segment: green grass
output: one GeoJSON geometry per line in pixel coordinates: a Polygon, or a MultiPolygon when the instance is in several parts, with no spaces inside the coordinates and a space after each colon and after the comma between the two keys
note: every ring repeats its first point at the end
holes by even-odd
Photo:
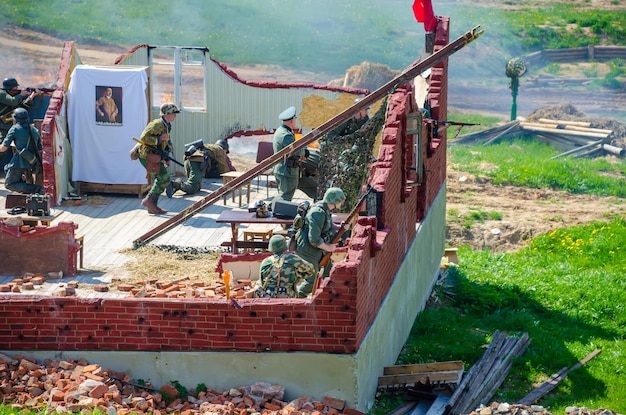
{"type": "MultiPolygon", "coordinates": [[[[439,297],[447,299],[441,307],[427,309],[419,315],[397,364],[404,364],[452,360],[463,360],[469,366],[481,358],[493,332],[497,330],[512,333],[528,332],[532,343],[522,356],[517,358],[506,380],[493,399],[500,402],[514,403],[551,375],[566,367],[570,367],[597,348],[603,352],[581,368],[571,372],[558,387],[538,402],[556,414],[562,414],[569,405],[585,406],[591,408],[607,408],[623,413],[626,409],[626,377],[623,372],[626,367],[626,284],[626,258],[623,243],[626,238],[626,220],[617,217],[608,223],[599,223],[559,230],[537,237],[524,249],[516,253],[498,254],[461,247],[458,251],[460,266],[449,268],[446,287],[440,288],[439,297]]],[[[379,400],[377,412],[396,404],[392,396],[379,400]]]]}
{"type": "MultiPolygon", "coordinates": [[[[295,2],[240,0],[185,1],[145,0],[97,2],[93,0],[71,1],[49,0],[44,3],[33,1],[3,0],[0,18],[0,28],[10,24],[41,30],[68,40],[84,43],[133,46],[137,44],[203,46],[210,48],[213,58],[232,64],[276,64],[290,68],[327,73],[344,74],[346,69],[365,61],[384,64],[395,69],[403,69],[415,60],[423,48],[423,25],[415,21],[410,2],[395,0],[374,0],[367,2],[352,0],[302,0],[295,2]]],[[[436,14],[451,17],[451,39],[455,38],[479,24],[485,31],[472,52],[459,52],[471,57],[461,69],[451,66],[451,74],[463,70],[462,76],[489,77],[489,83],[502,77],[505,64],[511,57],[546,48],[562,48],[600,44],[626,45],[626,30],[621,22],[626,21],[626,10],[585,10],[562,3],[546,6],[541,2],[525,3],[523,7],[501,8],[473,1],[471,5],[444,3],[434,5],[436,14]],[[581,27],[573,31],[565,28],[570,23],[581,27]]]]}
{"type": "Polygon", "coordinates": [[[542,188],[565,191],[576,194],[588,194],[600,196],[614,196],[626,199],[626,164],[622,162],[613,164],[604,159],[570,158],[565,157],[552,160],[550,158],[564,152],[535,140],[521,138],[487,146],[481,145],[453,146],[448,149],[450,161],[469,173],[489,177],[495,185],[510,185],[534,188],[542,188]]]}
{"type": "MultiPolygon", "coordinates": [[[[446,284],[435,288],[439,302],[437,307],[428,308],[417,317],[408,340],[396,364],[407,364],[454,360],[464,360],[467,369],[481,358],[495,330],[516,334],[527,332],[532,340],[529,348],[515,362],[508,376],[492,400],[514,403],[563,367],[571,367],[597,348],[603,352],[581,368],[571,372],[557,387],[538,402],[553,413],[562,414],[569,405],[595,409],[606,408],[622,413],[626,410],[626,323],[626,246],[626,221],[622,216],[607,217],[608,222],[561,229],[535,237],[522,251],[510,253],[494,253],[487,251],[474,251],[469,247],[459,247],[459,266],[448,269],[446,284]]],[[[473,174],[490,177],[496,183],[626,198],[624,161],[612,164],[603,159],[549,159],[560,152],[550,146],[522,138],[493,145],[461,145],[448,148],[450,162],[473,174]]],[[[448,210],[448,220],[468,224],[485,219],[491,213],[474,206],[464,218],[458,210],[448,210]]],[[[382,395],[371,414],[384,414],[398,406],[401,396],[382,395]]]]}

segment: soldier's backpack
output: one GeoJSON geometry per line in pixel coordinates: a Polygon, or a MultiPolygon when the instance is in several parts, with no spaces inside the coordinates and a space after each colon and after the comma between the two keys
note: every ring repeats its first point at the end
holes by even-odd
{"type": "Polygon", "coordinates": [[[289,247],[289,251],[295,252],[297,244],[297,234],[299,230],[303,228],[305,222],[304,221],[310,207],[310,203],[308,201],[304,201],[298,205],[297,213],[292,223],[292,226],[288,230],[288,235],[290,236],[289,247]]]}

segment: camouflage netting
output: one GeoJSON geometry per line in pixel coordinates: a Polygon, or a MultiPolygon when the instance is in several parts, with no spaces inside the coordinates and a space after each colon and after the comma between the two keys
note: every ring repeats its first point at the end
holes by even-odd
{"type": "Polygon", "coordinates": [[[318,179],[318,199],[322,199],[325,192],[329,187],[340,187],[346,195],[346,200],[341,211],[350,211],[362,195],[362,186],[365,185],[369,176],[371,163],[376,160],[373,154],[373,150],[377,136],[384,124],[387,105],[386,99],[379,108],[375,115],[371,118],[358,130],[351,134],[332,138],[325,136],[320,139],[320,157],[318,179]]]}
{"type": "Polygon", "coordinates": [[[611,144],[616,145],[621,145],[626,144],[626,124],[620,122],[613,119],[605,118],[592,118],[579,111],[571,104],[556,105],[558,106],[540,108],[526,117],[526,121],[535,122],[542,118],[556,120],[589,122],[591,128],[607,129],[613,131],[613,139],[611,144]]]}

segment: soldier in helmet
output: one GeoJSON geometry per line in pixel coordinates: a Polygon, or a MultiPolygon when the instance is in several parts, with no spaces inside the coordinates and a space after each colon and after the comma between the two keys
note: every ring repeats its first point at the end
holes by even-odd
{"type": "MultiPolygon", "coordinates": [[[[43,92],[37,90],[30,92],[26,90],[18,90],[19,84],[15,78],[10,77],[3,80],[0,92],[0,142],[5,138],[13,123],[12,113],[14,109],[20,107],[25,108],[29,108],[32,103],[34,98],[43,92]]],[[[11,153],[7,154],[0,152],[0,167],[3,167],[11,157],[11,153]]]]}
{"type": "MultiPolygon", "coordinates": [[[[304,219],[304,225],[296,232],[296,252],[300,257],[314,265],[316,274],[300,283],[297,287],[297,293],[298,297],[305,297],[312,293],[316,275],[321,269],[320,263],[326,252],[334,252],[338,245],[330,243],[336,233],[335,226],[332,221],[332,211],[340,209],[346,199],[344,192],[340,188],[332,187],[326,191],[322,200],[315,203],[309,208],[304,219]]],[[[324,269],[324,276],[328,276],[331,266],[330,262],[324,269]]]]}
{"type": "Polygon", "coordinates": [[[287,241],[285,237],[281,235],[275,235],[270,238],[268,248],[273,255],[264,259],[260,266],[260,278],[255,293],[255,297],[291,298],[296,296],[296,286],[309,278],[314,278],[316,273],[313,265],[293,253],[288,252],[287,241]]]}
{"type": "Polygon", "coordinates": [[[185,157],[184,161],[185,171],[187,178],[186,180],[176,179],[172,181],[166,190],[166,195],[171,198],[175,192],[180,190],[188,194],[193,194],[200,191],[203,178],[219,178],[221,174],[236,170],[227,154],[229,153],[229,146],[226,140],[219,140],[214,144],[204,144],[201,140],[185,145],[185,157]]]}
{"type": "Polygon", "coordinates": [[[152,186],[146,197],[142,201],[142,205],[147,208],[149,214],[162,214],[168,212],[158,206],[158,200],[160,195],[166,190],[170,183],[170,178],[167,168],[170,162],[161,155],[152,150],[148,146],[156,147],[166,155],[173,150],[173,147],[170,138],[172,123],[180,111],[176,105],[172,103],[165,103],[160,108],[160,117],[151,121],[146,127],[141,135],[140,140],[143,143],[139,150],[139,160],[146,169],[148,178],[152,186]]]}
{"type": "MultiPolygon", "coordinates": [[[[301,161],[305,158],[305,154],[304,150],[300,150],[297,154],[293,154],[277,163],[273,168],[273,172],[277,182],[278,192],[276,199],[291,201],[298,186],[300,175],[300,169],[301,161]]],[[[296,108],[292,106],[283,111],[278,117],[282,122],[281,126],[275,131],[273,138],[273,148],[275,154],[295,142],[294,130],[295,130],[297,121],[296,108]]]]}
{"type": "Polygon", "coordinates": [[[35,127],[30,124],[30,118],[27,111],[22,108],[16,108],[13,112],[13,116],[15,123],[10,129],[0,145],[0,152],[4,152],[13,144],[16,149],[10,161],[5,167],[6,174],[5,187],[9,190],[25,194],[43,193],[43,188],[41,185],[32,183],[32,175],[42,171],[41,158],[42,144],[39,132],[35,127]]]}

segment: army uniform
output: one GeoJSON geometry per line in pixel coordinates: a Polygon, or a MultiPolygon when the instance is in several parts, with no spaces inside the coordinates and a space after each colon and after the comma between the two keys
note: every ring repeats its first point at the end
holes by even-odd
{"type": "Polygon", "coordinates": [[[39,185],[26,182],[23,177],[32,176],[32,172],[41,172],[42,168],[40,158],[36,159],[34,164],[28,163],[19,153],[20,150],[27,149],[34,154],[41,154],[42,148],[42,144],[39,132],[35,127],[30,124],[30,120],[28,114],[24,108],[15,109],[14,116],[16,124],[11,127],[1,144],[5,148],[9,148],[13,142],[17,150],[5,167],[6,173],[5,186],[8,190],[25,194],[43,193],[43,187],[39,185]]]}
{"type": "MultiPolygon", "coordinates": [[[[291,201],[298,186],[300,174],[300,157],[304,156],[304,149],[298,153],[282,160],[274,166],[273,172],[277,182],[278,192],[277,199],[291,201]]],[[[295,107],[291,107],[279,114],[279,118],[284,122],[275,132],[273,138],[273,148],[275,154],[295,142],[295,137],[292,128],[284,124],[285,121],[289,121],[297,118],[295,107]]]]}
{"type": "MultiPolygon", "coordinates": [[[[14,109],[19,107],[28,108],[32,105],[32,100],[31,95],[23,95],[20,93],[14,96],[9,92],[20,85],[18,83],[14,78],[5,78],[3,82],[2,89],[0,89],[0,142],[6,137],[8,132],[13,125],[13,121],[11,114],[14,109]]],[[[12,156],[10,152],[0,153],[0,168],[3,168],[8,163],[12,156]]]]}
{"type": "Polygon", "coordinates": [[[158,207],[158,201],[160,194],[162,194],[170,184],[170,177],[163,156],[161,158],[158,171],[150,172],[148,165],[148,157],[157,154],[147,146],[155,147],[167,154],[172,150],[172,146],[169,136],[172,126],[163,115],[172,114],[176,114],[180,112],[174,104],[165,104],[161,106],[161,117],[153,120],[147,125],[141,135],[140,141],[146,145],[140,145],[139,152],[139,160],[146,169],[148,178],[152,182],[152,186],[147,196],[142,200],[142,204],[147,208],[149,213],[154,214],[166,213],[166,211],[158,207]],[[163,134],[167,134],[169,140],[161,141],[160,138],[163,134]]]}
{"type": "MultiPolygon", "coordinates": [[[[331,243],[336,233],[333,227],[332,218],[332,213],[328,205],[331,204],[335,205],[345,201],[345,195],[341,189],[337,188],[329,188],[325,194],[323,200],[316,202],[309,208],[304,220],[304,225],[296,232],[296,253],[303,259],[312,263],[315,267],[316,275],[321,270],[320,262],[326,253],[320,246],[323,243],[331,243]]],[[[314,290],[315,276],[304,281],[297,286],[297,293],[299,297],[305,297],[314,290]]],[[[332,264],[329,262],[325,268],[323,277],[328,277],[332,264]]]]}
{"type": "Polygon", "coordinates": [[[226,142],[226,146],[217,144],[204,144],[189,156],[185,155],[184,165],[187,178],[185,181],[178,179],[171,182],[171,188],[166,189],[167,195],[170,198],[176,191],[180,190],[188,194],[193,194],[201,191],[202,179],[205,177],[211,177],[213,169],[217,172],[217,177],[221,177],[221,174],[236,170],[227,155],[228,149],[228,145],[226,142]]]}
{"type": "Polygon", "coordinates": [[[306,159],[302,161],[301,168],[301,176],[299,179],[297,188],[306,194],[307,196],[315,201],[317,200],[318,184],[317,180],[318,172],[318,168],[320,160],[320,153],[318,149],[307,149],[308,154],[306,159]]]}
{"type": "Polygon", "coordinates": [[[274,235],[269,242],[269,248],[273,255],[264,259],[260,266],[260,283],[255,292],[255,297],[291,298],[296,296],[296,287],[300,282],[309,278],[314,278],[316,274],[314,266],[293,253],[287,252],[287,242],[284,236],[280,235],[274,235]]]}

